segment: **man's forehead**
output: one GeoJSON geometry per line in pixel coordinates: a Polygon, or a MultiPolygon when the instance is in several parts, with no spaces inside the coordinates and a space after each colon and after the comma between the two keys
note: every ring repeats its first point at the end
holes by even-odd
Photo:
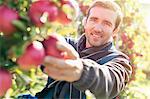
{"type": "Polygon", "coordinates": [[[111,12],[116,13],[113,9],[108,8],[100,6],[94,6],[88,11],[90,12],[94,9],[95,11],[95,8],[101,8],[99,9],[107,10],[111,12]]]}
{"type": "Polygon", "coordinates": [[[103,21],[101,20],[105,21],[103,20],[108,21],[110,22],[110,23],[115,25],[117,18],[117,13],[112,10],[106,8],[100,7],[94,7],[92,8],[91,8],[88,18],[88,20],[92,18],[93,18],[103,21]]]}
{"type": "Polygon", "coordinates": [[[98,6],[91,8],[89,14],[89,16],[96,16],[94,15],[100,16],[113,17],[117,17],[117,13],[110,9],[109,9],[102,7],[96,7],[98,6]],[[111,16],[108,16],[109,15],[111,16]]]}

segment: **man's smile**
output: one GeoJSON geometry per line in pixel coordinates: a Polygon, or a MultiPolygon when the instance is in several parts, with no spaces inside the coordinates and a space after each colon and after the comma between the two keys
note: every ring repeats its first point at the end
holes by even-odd
{"type": "Polygon", "coordinates": [[[95,38],[99,39],[103,37],[100,33],[94,33],[92,32],[91,34],[93,38],[95,38]]]}

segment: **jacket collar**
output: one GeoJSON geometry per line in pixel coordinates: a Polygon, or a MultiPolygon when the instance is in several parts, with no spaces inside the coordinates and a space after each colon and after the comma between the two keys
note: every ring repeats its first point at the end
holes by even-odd
{"type": "Polygon", "coordinates": [[[103,45],[94,47],[86,48],[85,49],[86,39],[85,34],[81,35],[81,36],[78,41],[77,44],[77,49],[79,53],[83,53],[90,54],[94,53],[98,51],[107,51],[113,48],[113,43],[111,42],[109,42],[103,45]]]}

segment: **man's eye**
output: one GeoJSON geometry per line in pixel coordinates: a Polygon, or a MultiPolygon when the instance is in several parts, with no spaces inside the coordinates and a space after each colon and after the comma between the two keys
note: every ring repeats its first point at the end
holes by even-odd
{"type": "Polygon", "coordinates": [[[95,18],[90,18],[90,21],[96,22],[98,20],[95,18]]]}
{"type": "Polygon", "coordinates": [[[106,25],[110,27],[113,25],[109,22],[104,22],[104,25],[106,25]]]}

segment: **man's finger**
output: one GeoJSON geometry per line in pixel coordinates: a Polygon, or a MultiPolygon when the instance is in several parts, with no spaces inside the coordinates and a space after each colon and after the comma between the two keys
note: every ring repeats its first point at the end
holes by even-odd
{"type": "Polygon", "coordinates": [[[64,59],[61,59],[49,56],[46,56],[44,60],[44,64],[48,66],[54,66],[55,67],[61,69],[69,68],[69,67],[66,63],[64,59]],[[48,65],[48,64],[49,64],[50,65],[48,65]]]}
{"type": "Polygon", "coordinates": [[[73,72],[67,69],[62,70],[58,69],[51,67],[53,68],[46,67],[45,72],[52,78],[56,80],[62,80],[71,81],[72,77],[69,76],[72,74],[72,73],[73,72]]]}
{"type": "Polygon", "coordinates": [[[57,42],[57,48],[62,51],[66,52],[68,57],[72,59],[76,59],[80,56],[79,55],[76,51],[71,45],[67,43],[57,42]]]}

